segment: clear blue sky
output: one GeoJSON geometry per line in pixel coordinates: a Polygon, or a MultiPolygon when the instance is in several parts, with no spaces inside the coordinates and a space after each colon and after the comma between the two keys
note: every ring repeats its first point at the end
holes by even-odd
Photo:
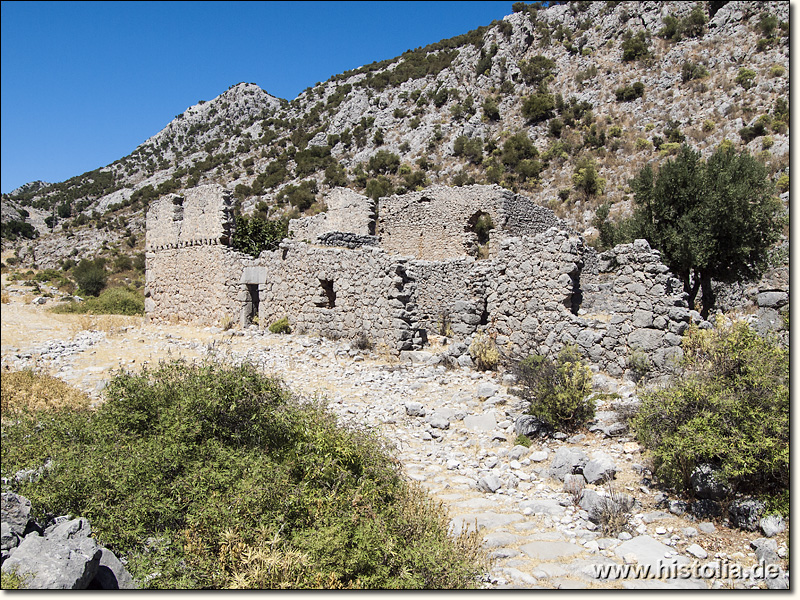
{"type": "Polygon", "coordinates": [[[471,2],[35,2],[3,1],[0,22],[2,165],[0,185],[4,193],[35,179],[57,182],[106,165],[126,155],[198,100],[209,100],[239,82],[254,82],[271,94],[291,100],[304,89],[345,70],[398,55],[407,50],[461,34],[511,13],[512,1],[471,2]]]}

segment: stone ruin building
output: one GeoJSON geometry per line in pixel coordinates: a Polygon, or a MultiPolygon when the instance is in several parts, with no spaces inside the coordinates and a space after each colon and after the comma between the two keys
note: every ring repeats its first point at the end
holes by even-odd
{"type": "Polygon", "coordinates": [[[219,185],[208,185],[158,199],[147,212],[145,307],[151,321],[180,320],[216,325],[231,318],[244,326],[256,321],[261,328],[286,316],[293,330],[335,338],[365,338],[397,354],[422,348],[434,334],[468,344],[477,332],[493,338],[504,357],[519,358],[532,353],[555,355],[567,344],[576,344],[591,362],[615,377],[624,374],[633,351],[643,353],[660,372],[681,356],[681,334],[699,315],[688,308],[681,285],[644,239],[618,247],[599,255],[551,211],[498,186],[431,187],[423,191],[385,197],[376,202],[347,188],[333,189],[326,198],[327,212],[290,221],[290,234],[275,251],[265,251],[257,258],[235,251],[230,244],[234,224],[231,194],[219,185]]]}

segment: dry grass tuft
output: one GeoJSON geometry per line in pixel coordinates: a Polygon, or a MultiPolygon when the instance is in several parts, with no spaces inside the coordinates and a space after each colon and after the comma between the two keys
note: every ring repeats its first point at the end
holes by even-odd
{"type": "Polygon", "coordinates": [[[8,415],[30,410],[43,410],[84,409],[89,408],[91,400],[88,396],[53,376],[29,370],[4,372],[0,382],[0,390],[1,412],[4,417],[8,415]]]}
{"type": "Polygon", "coordinates": [[[105,315],[77,314],[73,316],[70,314],[70,328],[73,333],[77,333],[81,331],[103,331],[110,335],[121,333],[123,328],[133,325],[141,324],[142,318],[120,315],[105,315]]]}

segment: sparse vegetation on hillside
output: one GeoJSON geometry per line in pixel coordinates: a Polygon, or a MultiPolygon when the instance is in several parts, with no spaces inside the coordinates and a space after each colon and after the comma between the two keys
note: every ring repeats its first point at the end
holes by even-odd
{"type": "MultiPolygon", "coordinates": [[[[341,74],[310,87],[290,102],[274,98],[252,84],[236,84],[218,97],[188,109],[129,156],[63,183],[27,185],[14,195],[14,203],[31,211],[30,218],[3,223],[3,241],[20,247],[38,231],[66,239],[96,228],[142,252],[144,210],[158,197],[206,183],[220,183],[232,190],[243,213],[271,219],[313,214],[323,209],[322,198],[331,187],[348,186],[374,197],[418,189],[429,184],[497,183],[553,205],[578,232],[590,225],[597,195],[586,206],[580,193],[561,199],[580,160],[590,159],[606,185],[604,199],[615,205],[629,197],[628,180],[650,160],[676,155],[687,138],[702,152],[728,137],[740,144],[756,143],[774,179],[788,167],[788,25],[782,5],[774,3],[738,12],[731,23],[709,29],[708,21],[728,4],[699,2],[686,6],[667,4],[642,20],[635,13],[656,11],[651,5],[571,3],[563,7],[516,3],[511,16],[461,35],[341,74]],[[502,155],[505,141],[521,132],[537,142],[539,155],[511,166],[502,155]],[[765,53],[758,62],[710,61],[731,44],[765,53]],[[679,76],[681,85],[664,87],[653,74],[673,80],[679,76]],[[741,117],[737,138],[729,122],[741,117]],[[565,12],[570,25],[555,14],[565,12]],[[779,116],[779,100],[787,107],[779,116]]],[[[111,263],[116,258],[92,246],[90,256],[103,254],[111,263]]]]}

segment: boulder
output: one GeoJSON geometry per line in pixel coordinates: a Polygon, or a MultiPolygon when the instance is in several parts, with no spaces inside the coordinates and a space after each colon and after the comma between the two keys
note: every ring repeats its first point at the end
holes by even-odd
{"type": "Polygon", "coordinates": [[[477,487],[482,491],[489,493],[494,493],[502,487],[502,481],[495,475],[489,475],[480,478],[477,483],[477,487]]]}
{"type": "Polygon", "coordinates": [[[788,302],[788,295],[786,292],[776,291],[766,291],[758,294],[756,299],[758,307],[769,308],[778,308],[784,305],[788,302]]]}
{"type": "Polygon", "coordinates": [[[118,589],[136,589],[136,585],[131,575],[113,552],[105,548],[101,548],[101,555],[97,571],[93,581],[98,587],[105,590],[118,589]]]}
{"type": "Polygon", "coordinates": [[[605,516],[609,514],[623,514],[633,509],[635,502],[633,498],[626,494],[616,494],[609,496],[604,496],[591,489],[584,489],[581,495],[579,504],[581,508],[587,512],[589,520],[597,524],[601,524],[605,516]]]}
{"type": "Polygon", "coordinates": [[[431,427],[445,430],[449,428],[450,424],[448,419],[438,414],[434,414],[427,418],[427,421],[431,427]]]}
{"type": "Polygon", "coordinates": [[[542,421],[533,415],[520,415],[515,422],[515,433],[518,435],[523,435],[528,437],[545,436],[549,430],[549,427],[542,421]]]}
{"type": "Polygon", "coordinates": [[[770,538],[786,530],[784,519],[779,515],[770,515],[761,519],[759,525],[764,535],[770,538]]]}
{"type": "Polygon", "coordinates": [[[424,417],[426,413],[425,409],[421,403],[417,402],[406,402],[405,405],[405,410],[407,415],[411,416],[415,416],[424,417]]]}
{"type": "Polygon", "coordinates": [[[566,447],[562,447],[556,451],[550,466],[549,472],[549,476],[560,481],[564,481],[566,475],[576,473],[582,470],[589,458],[580,450],[566,447]]]}
{"type": "Polygon", "coordinates": [[[702,520],[722,517],[723,512],[722,505],[716,501],[708,499],[699,499],[691,504],[691,513],[698,519],[702,519],[702,520]]]}
{"type": "Polygon", "coordinates": [[[617,468],[616,465],[611,457],[603,453],[599,452],[593,455],[592,459],[587,462],[583,469],[583,475],[587,482],[591,484],[602,483],[615,478],[617,468]]]}
{"type": "Polygon", "coordinates": [[[501,386],[491,383],[480,383],[476,388],[476,395],[478,399],[484,399],[489,398],[495,395],[499,390],[501,386]]]}
{"type": "Polygon", "coordinates": [[[513,460],[517,460],[521,459],[530,453],[530,448],[522,445],[515,445],[509,452],[509,459],[513,460]]]}
{"type": "Polygon", "coordinates": [[[8,525],[10,532],[21,538],[25,533],[30,518],[31,504],[29,500],[12,492],[8,492],[0,494],[0,521],[8,525]]]}
{"type": "Polygon", "coordinates": [[[102,552],[95,541],[90,537],[91,529],[86,519],[75,519],[57,525],[46,532],[46,538],[32,533],[27,536],[8,559],[2,564],[2,570],[7,573],[14,571],[23,578],[28,589],[86,589],[97,573],[102,552]]]}
{"type": "Polygon", "coordinates": [[[728,511],[731,524],[741,529],[749,531],[754,531],[758,530],[761,516],[766,508],[763,502],[753,498],[746,498],[733,501],[729,506],[728,511]]]}
{"type": "Polygon", "coordinates": [[[696,467],[690,476],[690,480],[695,496],[700,499],[721,500],[731,494],[731,487],[721,480],[711,464],[701,464],[696,467]]]}

